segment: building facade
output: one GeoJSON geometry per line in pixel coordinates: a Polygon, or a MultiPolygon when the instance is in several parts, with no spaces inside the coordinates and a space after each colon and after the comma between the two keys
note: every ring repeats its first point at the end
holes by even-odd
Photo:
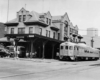
{"type": "Polygon", "coordinates": [[[1,23],[0,21],[0,38],[3,38],[5,35],[6,34],[5,27],[4,23],[1,23]]]}
{"type": "Polygon", "coordinates": [[[87,35],[91,37],[99,36],[98,35],[98,29],[94,28],[88,28],[87,31],[87,35]]]}
{"type": "MultiPolygon", "coordinates": [[[[43,58],[56,58],[56,53],[59,52],[59,44],[62,42],[66,41],[77,42],[81,42],[81,40],[82,36],[78,34],[78,28],[77,26],[73,26],[69,19],[68,15],[67,14],[66,12],[64,15],[60,16],[52,16],[50,12],[49,11],[46,13],[38,13],[34,11],[30,12],[26,10],[23,7],[21,10],[17,12],[16,17],[16,18],[12,20],[7,22],[6,24],[5,22],[7,34],[5,35],[8,39],[9,40],[13,38],[16,44],[19,45],[25,46],[26,50],[26,52],[28,52],[30,57],[33,57],[35,52],[36,54],[35,58],[36,57],[43,58]]],[[[26,54],[22,54],[23,57],[26,57],[26,54]]]]}
{"type": "Polygon", "coordinates": [[[86,35],[82,35],[83,37],[82,41],[85,41],[87,45],[95,48],[100,48],[100,45],[98,44],[100,41],[100,36],[98,36],[98,29],[96,28],[88,28],[87,30],[87,34],[86,35]]]}

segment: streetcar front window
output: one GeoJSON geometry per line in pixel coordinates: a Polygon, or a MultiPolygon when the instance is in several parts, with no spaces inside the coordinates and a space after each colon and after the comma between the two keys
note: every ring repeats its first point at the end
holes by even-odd
{"type": "Polygon", "coordinates": [[[72,50],[72,46],[69,46],[69,49],[72,50]]]}
{"type": "Polygon", "coordinates": [[[63,49],[63,46],[61,46],[61,49],[63,49]]]}
{"type": "Polygon", "coordinates": [[[68,46],[66,46],[66,49],[68,49],[68,46]]]}

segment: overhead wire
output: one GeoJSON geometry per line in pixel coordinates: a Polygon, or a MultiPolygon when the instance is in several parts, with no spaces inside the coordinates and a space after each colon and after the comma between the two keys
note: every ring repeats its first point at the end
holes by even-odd
{"type": "Polygon", "coordinates": [[[78,29],[80,31],[100,31],[100,30],[90,30],[78,29]]]}

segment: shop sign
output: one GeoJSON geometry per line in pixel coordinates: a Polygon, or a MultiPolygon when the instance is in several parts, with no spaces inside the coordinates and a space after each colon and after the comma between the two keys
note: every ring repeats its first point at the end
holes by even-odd
{"type": "Polygon", "coordinates": [[[17,38],[24,38],[24,36],[17,36],[17,38]]]}
{"type": "Polygon", "coordinates": [[[34,37],[34,35],[29,35],[29,37],[34,37]]]}

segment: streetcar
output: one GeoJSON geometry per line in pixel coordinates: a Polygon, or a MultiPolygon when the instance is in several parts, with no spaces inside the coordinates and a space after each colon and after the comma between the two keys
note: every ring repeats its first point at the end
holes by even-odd
{"type": "Polygon", "coordinates": [[[75,60],[73,61],[80,60],[98,60],[99,58],[99,50],[95,48],[93,48],[89,46],[85,45],[87,44],[81,43],[75,43],[69,42],[65,42],[60,44],[60,48],[59,59],[62,60],[75,60]]]}

